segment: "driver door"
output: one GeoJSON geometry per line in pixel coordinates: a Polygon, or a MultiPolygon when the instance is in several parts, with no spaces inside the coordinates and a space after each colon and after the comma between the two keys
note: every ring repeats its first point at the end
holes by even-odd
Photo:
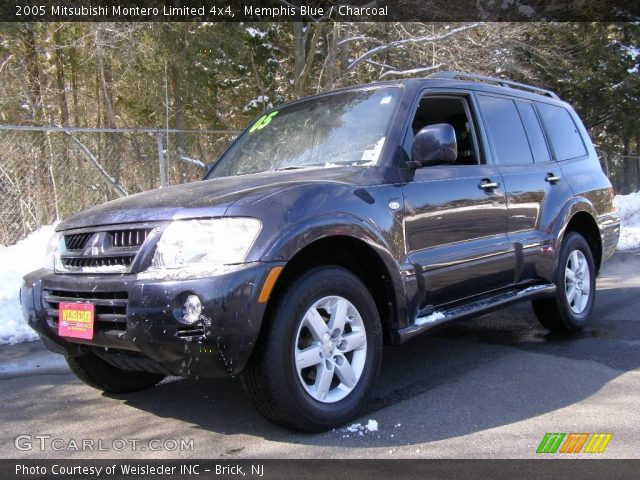
{"type": "Polygon", "coordinates": [[[421,307],[442,305],[491,291],[508,285],[513,279],[513,254],[507,235],[507,211],[504,181],[496,166],[484,163],[472,117],[470,96],[437,94],[421,97],[404,149],[410,153],[413,135],[426,125],[438,123],[451,123],[456,131],[459,156],[454,164],[419,168],[414,170],[412,178],[404,186],[405,216],[404,222],[407,257],[415,269],[421,296],[421,307]]]}

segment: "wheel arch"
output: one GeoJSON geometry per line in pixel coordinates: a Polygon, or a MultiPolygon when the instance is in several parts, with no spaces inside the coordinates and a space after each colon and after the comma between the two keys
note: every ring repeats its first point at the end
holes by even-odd
{"type": "Polygon", "coordinates": [[[564,238],[571,232],[578,233],[583,236],[589,245],[593,255],[597,274],[602,263],[603,250],[602,241],[602,234],[596,220],[597,214],[593,205],[587,199],[579,198],[565,207],[556,237],[557,237],[558,252],[564,238]]]}
{"type": "MultiPolygon", "coordinates": [[[[346,233],[347,229],[335,228],[336,231],[332,234],[318,232],[314,234],[307,230],[302,236],[307,240],[306,244],[299,243],[299,239],[289,242],[289,248],[296,243],[296,249],[287,253],[287,262],[274,287],[266,306],[264,328],[272,311],[289,284],[298,276],[313,267],[325,265],[334,265],[342,267],[354,273],[365,285],[373,297],[380,316],[385,342],[390,342],[390,332],[397,328],[405,311],[404,288],[399,271],[389,250],[377,240],[360,228],[349,227],[350,235],[346,233]],[[353,235],[354,231],[361,234],[358,236],[353,235]]],[[[282,258],[282,253],[277,256],[282,258]]],[[[286,251],[287,247],[280,251],[286,251]]]]}

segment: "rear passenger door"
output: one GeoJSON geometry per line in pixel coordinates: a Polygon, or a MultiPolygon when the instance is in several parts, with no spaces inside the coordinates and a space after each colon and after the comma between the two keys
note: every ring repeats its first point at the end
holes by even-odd
{"type": "Polygon", "coordinates": [[[568,183],[563,180],[559,165],[553,160],[536,110],[532,102],[524,99],[483,93],[477,95],[483,122],[489,138],[493,160],[503,177],[507,203],[507,234],[515,253],[514,283],[536,277],[536,265],[545,247],[553,238],[547,229],[556,214],[557,204],[570,195],[568,183]]]}

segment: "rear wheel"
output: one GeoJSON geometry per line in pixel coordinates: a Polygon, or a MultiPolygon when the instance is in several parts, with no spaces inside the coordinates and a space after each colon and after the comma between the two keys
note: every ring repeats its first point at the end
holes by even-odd
{"type": "Polygon", "coordinates": [[[532,304],[536,315],[541,324],[550,330],[560,332],[573,332],[580,331],[585,325],[592,311],[595,297],[595,265],[590,247],[586,240],[579,233],[572,232],[567,235],[562,244],[556,276],[557,291],[555,298],[533,300],[532,304]]]}
{"type": "Polygon", "coordinates": [[[261,414],[274,423],[297,430],[308,431],[324,431],[346,422],[357,414],[378,372],[381,359],[382,337],[378,313],[372,297],[362,282],[349,271],[339,267],[319,267],[296,279],[279,301],[242,377],[250,398],[261,414]]]}
{"type": "Polygon", "coordinates": [[[123,370],[108,363],[102,359],[91,353],[85,355],[70,357],[66,357],[67,363],[76,376],[85,383],[90,386],[105,392],[114,393],[127,393],[137,391],[151,387],[158,383],[166,376],[148,372],[133,371],[123,370]]]}

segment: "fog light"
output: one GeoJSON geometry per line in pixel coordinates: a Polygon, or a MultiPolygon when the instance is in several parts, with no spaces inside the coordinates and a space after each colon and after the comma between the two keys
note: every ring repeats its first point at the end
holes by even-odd
{"type": "Polygon", "coordinates": [[[186,300],[183,306],[183,312],[182,323],[188,324],[192,324],[196,322],[199,318],[202,312],[202,305],[200,300],[197,295],[189,295],[186,300]]]}

